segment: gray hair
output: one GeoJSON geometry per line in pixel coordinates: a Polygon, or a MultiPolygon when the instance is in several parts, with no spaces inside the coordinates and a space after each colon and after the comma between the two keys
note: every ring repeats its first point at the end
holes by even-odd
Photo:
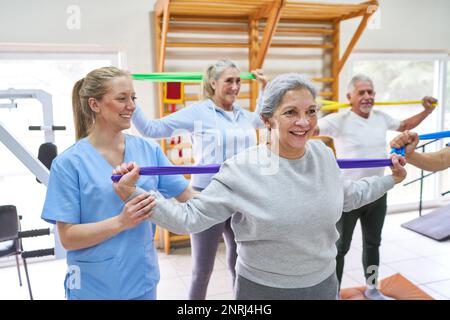
{"type": "Polygon", "coordinates": [[[350,92],[354,90],[355,88],[355,83],[359,81],[363,81],[368,82],[370,83],[372,87],[374,87],[373,82],[371,78],[363,74],[358,74],[354,76],[353,77],[350,81],[347,88],[348,92],[350,92]]]}
{"type": "Polygon", "coordinates": [[[295,90],[305,89],[309,91],[312,95],[315,100],[317,93],[315,86],[304,76],[300,74],[296,73],[289,73],[287,74],[283,74],[276,77],[269,83],[265,89],[264,93],[262,110],[260,115],[266,118],[271,118],[280,104],[284,96],[288,91],[295,90]]]}
{"type": "Polygon", "coordinates": [[[235,63],[229,60],[220,60],[215,63],[211,65],[207,68],[203,77],[203,94],[205,98],[210,98],[214,95],[215,91],[211,84],[211,79],[218,80],[224,71],[229,68],[234,68],[239,70],[235,63]]]}

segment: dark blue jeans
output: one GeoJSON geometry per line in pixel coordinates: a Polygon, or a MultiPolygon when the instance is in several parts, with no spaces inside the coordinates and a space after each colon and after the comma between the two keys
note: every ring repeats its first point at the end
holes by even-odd
{"type": "Polygon", "coordinates": [[[336,272],[339,283],[341,283],[344,267],[344,258],[350,248],[355,226],[359,218],[361,226],[363,243],[363,252],[362,259],[366,281],[369,277],[373,278],[374,271],[372,266],[379,267],[379,249],[381,242],[381,238],[382,230],[386,214],[387,204],[387,193],[379,199],[358,209],[348,212],[343,212],[341,217],[336,226],[340,236],[336,244],[337,248],[336,267],[336,272]]]}

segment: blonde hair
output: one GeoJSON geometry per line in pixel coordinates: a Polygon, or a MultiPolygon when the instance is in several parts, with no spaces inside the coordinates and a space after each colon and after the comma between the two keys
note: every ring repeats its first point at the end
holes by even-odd
{"type": "Polygon", "coordinates": [[[215,91],[211,84],[211,79],[218,80],[224,71],[229,68],[234,68],[239,70],[235,63],[229,60],[220,60],[213,64],[208,66],[203,77],[203,94],[204,98],[209,98],[214,97],[215,91]]]}
{"type": "Polygon", "coordinates": [[[103,67],[98,69],[93,70],[86,75],[85,78],[78,80],[73,87],[72,96],[72,105],[75,129],[76,139],[77,141],[87,136],[91,128],[95,121],[95,114],[90,107],[88,103],[88,98],[93,98],[100,101],[110,88],[110,81],[119,77],[130,77],[130,73],[115,67],[103,67]]]}

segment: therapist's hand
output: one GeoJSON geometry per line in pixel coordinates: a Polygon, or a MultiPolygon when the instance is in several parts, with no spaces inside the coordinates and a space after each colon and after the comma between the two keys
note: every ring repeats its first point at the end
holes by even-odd
{"type": "Polygon", "coordinates": [[[148,193],[143,193],[136,197],[131,200],[125,204],[123,210],[117,218],[119,223],[119,228],[121,231],[129,229],[137,225],[143,221],[147,219],[152,215],[152,211],[156,204],[155,198],[148,193]]]}
{"type": "Polygon", "coordinates": [[[418,134],[417,133],[406,130],[393,139],[390,143],[391,148],[398,148],[405,147],[405,155],[407,159],[415,150],[419,142],[418,134]]]}
{"type": "Polygon", "coordinates": [[[117,182],[113,182],[113,186],[114,190],[119,197],[124,201],[135,191],[136,187],[136,183],[140,176],[139,172],[140,170],[139,166],[133,162],[128,163],[123,163],[119,166],[116,167],[113,171],[112,175],[122,175],[121,179],[117,182]]]}

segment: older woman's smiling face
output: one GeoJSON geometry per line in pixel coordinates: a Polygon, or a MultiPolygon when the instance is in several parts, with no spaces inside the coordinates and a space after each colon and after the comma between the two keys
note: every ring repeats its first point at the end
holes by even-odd
{"type": "Polygon", "coordinates": [[[215,92],[213,98],[214,101],[218,106],[228,110],[232,107],[233,104],[236,100],[239,93],[241,84],[240,73],[238,69],[231,67],[223,71],[218,80],[212,80],[212,86],[215,92]]]}
{"type": "Polygon", "coordinates": [[[304,155],[306,143],[312,135],[317,124],[317,118],[318,108],[310,91],[306,89],[290,90],[284,95],[278,107],[272,117],[266,121],[266,126],[270,124],[271,130],[271,142],[272,146],[276,144],[278,147],[278,154],[283,157],[291,159],[299,158],[304,155]]]}

